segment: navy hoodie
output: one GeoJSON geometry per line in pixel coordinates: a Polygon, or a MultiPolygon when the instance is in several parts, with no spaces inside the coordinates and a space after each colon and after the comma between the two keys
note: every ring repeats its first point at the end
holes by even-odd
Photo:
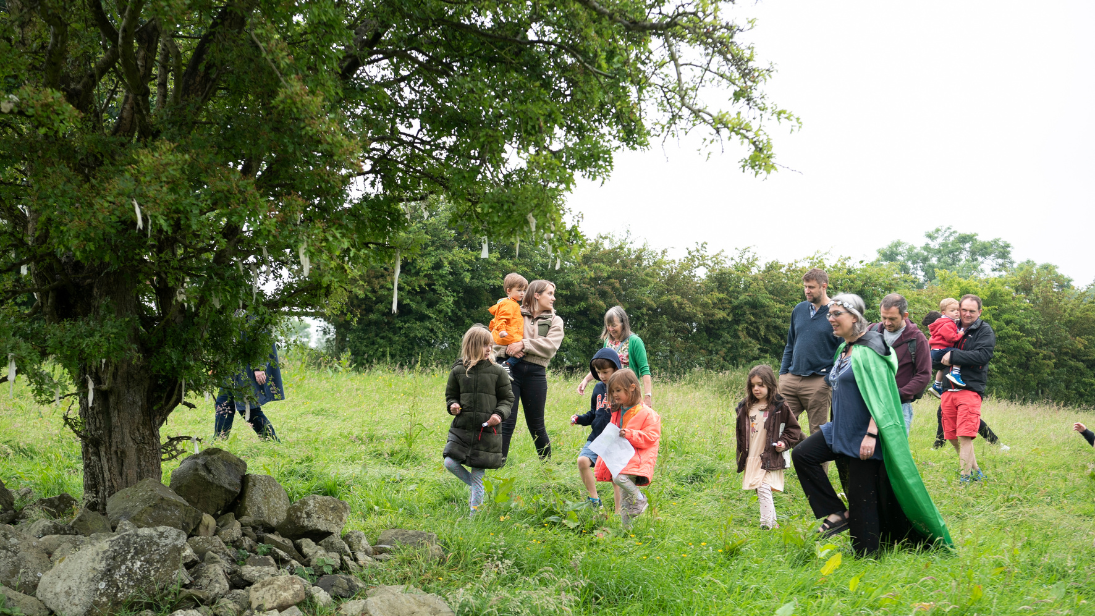
{"type": "MultiPolygon", "coordinates": [[[[610,423],[612,410],[609,401],[606,383],[599,380],[592,392],[590,403],[590,411],[577,417],[576,423],[580,425],[587,425],[592,426],[590,434],[586,441],[590,442],[598,437],[606,426],[610,423]]],[[[601,348],[595,355],[590,364],[590,373],[597,379],[597,372],[593,365],[593,360],[600,359],[609,359],[615,364],[617,371],[623,368],[618,354],[613,349],[601,348]]]]}

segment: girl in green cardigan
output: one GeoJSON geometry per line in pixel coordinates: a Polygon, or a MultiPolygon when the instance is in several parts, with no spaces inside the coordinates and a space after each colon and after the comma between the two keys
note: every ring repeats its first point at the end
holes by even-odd
{"type": "MultiPolygon", "coordinates": [[[[614,306],[606,312],[604,320],[604,329],[600,337],[604,341],[603,348],[609,348],[617,352],[620,358],[622,367],[631,369],[641,381],[644,392],[643,401],[647,406],[654,408],[652,393],[652,383],[650,367],[648,363],[645,345],[640,337],[632,333],[627,314],[621,306],[614,306]]],[[[592,374],[587,374],[578,387],[578,395],[583,395],[587,385],[593,378],[592,374]]]]}

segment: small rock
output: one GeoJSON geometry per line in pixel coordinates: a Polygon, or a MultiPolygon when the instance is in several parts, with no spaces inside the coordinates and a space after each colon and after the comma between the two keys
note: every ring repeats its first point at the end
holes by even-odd
{"type": "Polygon", "coordinates": [[[9,490],[8,490],[0,479],[0,511],[5,512],[14,511],[15,501],[15,495],[9,490]]]}
{"type": "Polygon", "coordinates": [[[350,508],[348,504],[338,499],[326,496],[310,495],[290,505],[286,513],[286,517],[277,527],[278,532],[284,537],[292,539],[308,538],[314,540],[321,540],[332,534],[339,534],[348,519],[350,508]]]}
{"type": "Polygon", "coordinates": [[[201,561],[197,554],[188,543],[183,549],[183,552],[181,558],[181,562],[184,567],[188,568],[201,561]]]}
{"type": "Polygon", "coordinates": [[[76,531],[71,527],[51,519],[39,519],[30,525],[26,532],[26,534],[32,537],[39,538],[49,535],[77,535],[76,531]]]}
{"type": "Polygon", "coordinates": [[[33,500],[35,496],[35,491],[29,486],[18,489],[14,493],[16,501],[28,501],[33,500]]]}
{"type": "Polygon", "coordinates": [[[210,514],[203,513],[202,518],[194,532],[195,536],[206,537],[211,537],[215,535],[217,528],[215,519],[210,514]]]}
{"type": "Polygon", "coordinates": [[[230,560],[234,560],[235,556],[219,537],[192,537],[187,540],[187,544],[194,550],[199,559],[204,559],[207,553],[212,551],[226,559],[230,560]]]}
{"type": "Polygon", "coordinates": [[[149,609],[145,609],[137,613],[136,616],[157,616],[155,612],[153,610],[149,609]]]}
{"type": "Polygon", "coordinates": [[[181,610],[177,610],[171,613],[169,616],[203,616],[202,613],[195,609],[183,609],[181,610]]]}
{"type": "Polygon", "coordinates": [[[190,588],[208,593],[213,601],[202,602],[208,604],[214,602],[228,593],[231,589],[227,575],[224,569],[216,564],[204,562],[195,567],[190,573],[193,580],[190,588]]]}
{"type": "Polygon", "coordinates": [[[36,594],[40,578],[53,567],[46,552],[38,547],[38,541],[19,541],[23,538],[11,527],[5,527],[7,540],[0,543],[0,584],[16,591],[30,595],[36,594]]]}
{"type": "Polygon", "coordinates": [[[244,527],[241,522],[243,536],[247,537],[257,543],[258,541],[258,535],[253,531],[251,527],[245,526],[244,527]]]}
{"type": "Polygon", "coordinates": [[[348,573],[355,576],[359,574],[361,570],[357,563],[351,558],[351,557],[343,555],[341,558],[342,569],[348,573]]]}
{"type": "Polygon", "coordinates": [[[212,593],[200,590],[186,588],[179,591],[174,604],[175,610],[192,610],[199,609],[204,605],[212,604],[217,602],[212,593]]]}
{"type": "Polygon", "coordinates": [[[43,551],[48,555],[52,556],[62,545],[78,542],[82,545],[88,540],[77,535],[47,535],[38,539],[37,543],[37,547],[43,551]]]}
{"type": "Polygon", "coordinates": [[[433,594],[428,594],[414,587],[392,586],[381,586],[368,591],[368,597],[365,601],[366,605],[366,615],[375,616],[454,616],[454,612],[440,596],[433,594]]]}
{"type": "Polygon", "coordinates": [[[239,567],[234,560],[230,558],[226,558],[222,555],[212,551],[208,551],[203,559],[203,563],[217,566],[223,570],[228,575],[232,575],[238,573],[239,567]]]}
{"type": "Polygon", "coordinates": [[[333,604],[333,600],[327,592],[318,586],[310,586],[307,591],[309,600],[322,607],[326,607],[333,604]]]}
{"type": "Polygon", "coordinates": [[[366,612],[366,600],[353,600],[340,603],[337,612],[338,616],[368,616],[366,612]]]}
{"type": "Polygon", "coordinates": [[[273,529],[283,522],[290,506],[290,501],[284,488],[272,477],[265,475],[249,475],[244,476],[239,496],[236,502],[234,510],[237,518],[249,518],[253,521],[249,526],[267,529],[273,529]]]}
{"type": "Polygon", "coordinates": [[[40,511],[51,518],[60,518],[65,517],[78,505],[78,501],[66,492],[53,497],[38,499],[26,507],[27,511],[33,510],[40,511]]]}
{"type": "Polygon", "coordinates": [[[306,596],[305,590],[308,585],[301,579],[294,576],[278,576],[265,579],[250,587],[250,602],[252,610],[284,610],[305,600],[306,596]]]}
{"type": "Polygon", "coordinates": [[[5,613],[9,614],[16,613],[20,613],[26,616],[48,616],[49,610],[43,603],[36,598],[0,585],[0,595],[5,598],[4,603],[5,613]]]}
{"type": "Polygon", "coordinates": [[[291,540],[283,538],[280,534],[276,533],[268,533],[259,535],[260,542],[269,545],[282,551],[294,560],[301,561],[305,560],[303,556],[299,553],[291,540]]]}
{"type": "Polygon", "coordinates": [[[303,616],[303,612],[296,606],[292,606],[287,609],[280,612],[280,616],[303,616]]]}
{"type": "Polygon", "coordinates": [[[114,533],[119,534],[123,534],[138,530],[138,526],[129,520],[122,520],[116,525],[114,533]]]}
{"type": "Polygon", "coordinates": [[[253,517],[249,515],[242,516],[237,516],[237,519],[240,523],[242,527],[247,528],[255,525],[255,521],[253,517]]]}
{"type": "Polygon", "coordinates": [[[344,534],[342,538],[352,552],[357,553],[363,553],[368,556],[373,556],[373,550],[368,541],[364,532],[360,531],[350,531],[344,534]]]}
{"type": "Polygon", "coordinates": [[[372,558],[376,562],[385,562],[390,560],[394,557],[389,553],[380,553],[382,554],[377,554],[372,558]]]}
{"type": "Polygon", "coordinates": [[[335,575],[324,575],[317,580],[316,585],[322,589],[332,597],[347,599],[351,598],[367,587],[363,582],[355,576],[334,574],[335,575]]]}
{"type": "Polygon", "coordinates": [[[372,548],[374,555],[386,555],[391,553],[395,546],[384,544],[378,544],[371,547],[372,548]]]}
{"type": "Polygon", "coordinates": [[[332,535],[317,543],[318,545],[328,552],[340,555],[341,556],[351,556],[352,554],[351,550],[345,542],[336,535],[332,535]]]}
{"type": "Polygon", "coordinates": [[[259,548],[258,544],[250,538],[245,535],[235,543],[236,547],[250,553],[254,553],[258,552],[259,548]]]}
{"type": "Polygon", "coordinates": [[[246,563],[247,566],[258,567],[271,567],[276,569],[277,564],[273,557],[260,555],[252,555],[247,558],[246,563]]]}
{"type": "Polygon", "coordinates": [[[214,616],[212,609],[206,606],[201,606],[196,609],[203,616],[214,616]]]}
{"type": "Polygon", "coordinates": [[[111,533],[110,523],[106,517],[96,511],[82,507],[69,525],[78,533],[84,536],[89,536],[96,533],[111,533]]]}
{"type": "Polygon", "coordinates": [[[411,530],[399,529],[389,529],[382,532],[377,543],[392,546],[399,546],[420,547],[437,545],[437,537],[436,533],[411,530]]]}
{"type": "Polygon", "coordinates": [[[228,525],[220,527],[216,535],[218,537],[226,544],[233,544],[240,540],[243,536],[242,532],[242,528],[238,521],[233,518],[228,525]]]}
{"type": "Polygon", "coordinates": [[[252,584],[277,575],[278,571],[276,567],[243,565],[245,566],[240,567],[239,574],[243,579],[252,584]]]}
{"type": "Polygon", "coordinates": [[[229,512],[222,515],[215,520],[219,529],[225,527],[237,521],[234,513],[229,512]]]}
{"type": "Polygon", "coordinates": [[[215,515],[235,500],[240,492],[247,466],[245,462],[231,453],[218,448],[210,448],[185,458],[176,470],[172,472],[170,484],[171,489],[194,507],[204,513],[215,515]]]}
{"type": "Polygon", "coordinates": [[[240,616],[250,605],[249,593],[245,590],[232,590],[213,607],[214,616],[240,616]]]}
{"type": "Polygon", "coordinates": [[[179,529],[188,535],[202,519],[201,511],[191,506],[181,497],[155,479],[149,478],[114,494],[107,501],[107,518],[116,529],[119,522],[127,519],[142,528],[165,526],[179,529]]]}
{"type": "Polygon", "coordinates": [[[354,553],[354,560],[359,566],[364,567],[371,566],[377,564],[377,561],[372,557],[360,552],[356,552],[358,553],[354,553]]]}

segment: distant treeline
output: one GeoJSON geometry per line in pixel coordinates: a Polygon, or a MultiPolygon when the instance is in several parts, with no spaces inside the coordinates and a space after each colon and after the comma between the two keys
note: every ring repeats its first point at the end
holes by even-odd
{"type": "MultiPolygon", "coordinates": [[[[597,347],[606,309],[619,303],[628,311],[633,330],[644,339],[654,374],[669,375],[697,369],[720,371],[761,361],[777,363],[783,351],[790,312],[803,298],[801,275],[811,267],[823,267],[830,276],[829,293],[853,292],[866,299],[871,320],[878,320],[878,302],[887,293],[898,291],[909,299],[911,317],[916,324],[945,297],[974,293],[984,298],[984,317],[997,333],[996,355],[990,367],[989,393],[1002,397],[1088,406],[1095,397],[1095,302],[1089,289],[1077,288],[1053,266],[1028,262],[1001,268],[999,260],[990,263],[993,275],[982,275],[980,264],[958,254],[965,276],[934,267],[931,280],[918,279],[902,261],[855,262],[818,256],[792,263],[762,262],[749,252],[732,255],[713,253],[701,244],[677,260],[633,238],[600,236],[585,241],[576,257],[551,255],[543,247],[505,245],[491,244],[489,258],[481,259],[482,239],[461,235],[443,211],[417,224],[418,250],[402,260],[397,314],[392,314],[393,266],[363,271],[357,291],[345,304],[346,317],[336,320],[332,352],[349,351],[355,364],[448,365],[456,359],[462,334],[473,324],[489,322],[487,308],[503,295],[502,278],[513,270],[529,279],[544,278],[557,283],[557,311],[566,323],[566,337],[553,368],[584,370],[597,347]]],[[[1009,244],[993,240],[1007,252],[1009,244]]]]}

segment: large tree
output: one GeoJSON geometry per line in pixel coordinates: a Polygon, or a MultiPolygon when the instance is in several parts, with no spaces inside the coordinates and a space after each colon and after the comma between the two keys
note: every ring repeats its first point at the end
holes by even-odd
{"type": "Polygon", "coordinates": [[[614,150],[644,147],[650,138],[700,128],[709,139],[744,143],[743,168],[763,174],[776,168],[764,122],[796,119],[767,102],[758,87],[772,74],[739,39],[743,29],[728,18],[729,4],[699,0],[550,0],[539,2],[423,0],[193,0],[189,2],[6,0],[0,26],[0,343],[42,400],[70,394],[80,407],[68,423],[82,439],[85,501],[101,509],[109,495],[142,479],[161,476],[161,427],[187,391],[211,391],[245,361],[260,358],[279,315],[336,310],[356,267],[378,260],[394,262],[412,246],[403,230],[425,199],[449,200],[465,231],[501,239],[525,238],[565,252],[578,231],[564,222],[563,197],[577,174],[601,178],[610,171],[614,150]]]}

